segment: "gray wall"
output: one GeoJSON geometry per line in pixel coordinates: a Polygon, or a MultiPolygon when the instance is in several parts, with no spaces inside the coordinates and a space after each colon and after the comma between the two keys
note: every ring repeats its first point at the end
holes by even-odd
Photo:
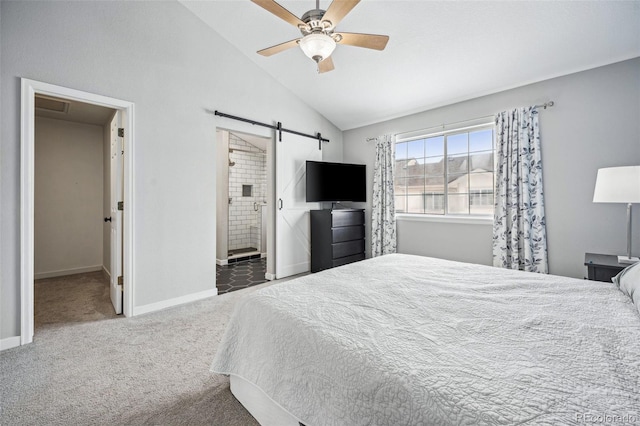
{"type": "Polygon", "coordinates": [[[20,335],[19,214],[20,186],[20,76],[129,101],[135,103],[134,221],[135,277],[134,306],[141,306],[213,289],[215,285],[215,196],[215,128],[224,126],[251,133],[251,125],[237,126],[235,122],[216,118],[204,109],[219,110],[265,122],[281,121],[288,127],[310,133],[320,132],[332,141],[325,146],[329,156],[342,157],[342,132],[268,75],[177,2],[3,2],[0,7],[1,105],[1,165],[0,208],[1,230],[0,339],[20,335]]]}
{"type": "Polygon", "coordinates": [[[486,242],[492,240],[492,223],[447,223],[427,221],[419,221],[412,218],[397,219],[397,228],[398,252],[434,257],[471,263],[492,265],[492,255],[491,244],[486,242]]]}
{"type": "Polygon", "coordinates": [[[41,117],[35,117],[35,174],[34,217],[34,272],[36,278],[65,275],[90,270],[101,269],[103,264],[103,135],[104,131],[103,126],[79,123],[41,117]]]}
{"type": "MultiPolygon", "coordinates": [[[[557,105],[547,110],[541,110],[540,116],[550,273],[581,278],[586,274],[583,262],[585,252],[621,254],[626,252],[626,237],[625,206],[621,204],[593,204],[592,200],[597,168],[640,164],[640,58],[631,60],[537,83],[357,129],[344,132],[344,161],[367,163],[370,188],[375,148],[366,138],[387,133],[400,133],[490,115],[511,108],[543,103],[549,100],[554,100],[557,105]]],[[[491,264],[491,239],[485,225],[462,225],[398,221],[398,247],[400,252],[421,254],[491,264]]],[[[640,254],[640,213],[635,215],[633,241],[635,255],[640,254]]],[[[370,202],[365,206],[370,210],[370,202]]]]}

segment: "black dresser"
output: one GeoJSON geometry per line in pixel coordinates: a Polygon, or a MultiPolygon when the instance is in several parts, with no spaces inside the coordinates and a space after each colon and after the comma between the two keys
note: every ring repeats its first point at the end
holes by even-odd
{"type": "Polygon", "coordinates": [[[311,273],[365,259],[365,242],[364,209],[335,209],[333,210],[311,210],[310,220],[311,226],[311,273]]]}

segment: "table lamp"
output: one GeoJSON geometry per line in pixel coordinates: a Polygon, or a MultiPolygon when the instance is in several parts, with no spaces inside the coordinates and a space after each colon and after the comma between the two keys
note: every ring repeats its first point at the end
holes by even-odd
{"type": "Polygon", "coordinates": [[[640,166],[629,166],[625,167],[617,167],[603,168],[598,170],[593,200],[596,203],[627,203],[627,256],[618,256],[618,262],[623,264],[634,263],[640,261],[638,257],[631,257],[631,244],[632,238],[631,229],[632,203],[640,203],[640,166]]]}

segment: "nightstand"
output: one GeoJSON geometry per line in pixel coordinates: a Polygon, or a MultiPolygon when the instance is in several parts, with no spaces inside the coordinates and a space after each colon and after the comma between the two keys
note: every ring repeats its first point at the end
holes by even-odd
{"type": "Polygon", "coordinates": [[[608,282],[612,282],[611,278],[615,277],[618,273],[628,266],[630,264],[622,264],[618,263],[616,255],[597,254],[591,253],[586,253],[584,265],[587,266],[588,278],[590,280],[608,282]]]}

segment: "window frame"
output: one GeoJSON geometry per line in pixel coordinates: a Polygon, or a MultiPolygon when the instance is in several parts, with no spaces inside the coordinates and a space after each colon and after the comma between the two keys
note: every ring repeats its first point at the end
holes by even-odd
{"type": "MultiPolygon", "coordinates": [[[[445,181],[443,194],[444,204],[443,214],[429,213],[410,213],[408,212],[396,213],[396,218],[411,220],[438,221],[454,223],[471,223],[484,224],[493,222],[493,213],[489,214],[470,214],[472,190],[468,185],[467,204],[470,213],[449,213],[449,185],[448,180],[449,172],[447,138],[450,136],[484,130],[491,130],[492,132],[493,176],[493,187],[492,191],[495,201],[496,179],[496,134],[495,123],[491,120],[484,120],[476,124],[459,127],[454,127],[446,128],[444,125],[441,130],[434,132],[420,131],[397,135],[394,144],[403,143],[407,143],[415,140],[426,139],[440,136],[444,136],[443,145],[443,163],[444,168],[443,175],[445,181]]],[[[467,145],[467,159],[470,159],[469,145],[467,145]]],[[[467,170],[467,177],[471,174],[470,170],[467,170]]],[[[395,186],[395,179],[398,177],[394,175],[394,188],[395,186]]],[[[407,195],[405,192],[405,204],[407,195]]]]}

